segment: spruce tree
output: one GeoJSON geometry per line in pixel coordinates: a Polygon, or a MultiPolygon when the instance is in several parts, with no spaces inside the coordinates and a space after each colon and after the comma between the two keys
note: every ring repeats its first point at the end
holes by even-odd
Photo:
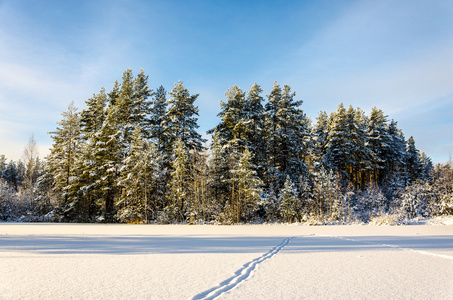
{"type": "Polygon", "coordinates": [[[282,189],[279,196],[280,210],[280,214],[284,221],[289,223],[295,221],[298,213],[300,209],[300,202],[298,196],[298,192],[294,184],[289,176],[287,176],[286,180],[282,189]]]}
{"type": "Polygon", "coordinates": [[[418,177],[420,172],[420,163],[419,152],[415,145],[415,142],[413,137],[411,136],[408,140],[406,152],[406,156],[405,161],[408,179],[410,183],[414,182],[418,177]]]}

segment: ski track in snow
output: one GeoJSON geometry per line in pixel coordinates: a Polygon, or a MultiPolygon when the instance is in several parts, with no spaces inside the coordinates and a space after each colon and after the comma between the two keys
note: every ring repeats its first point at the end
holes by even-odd
{"type": "MultiPolygon", "coordinates": [[[[275,255],[283,249],[295,236],[284,239],[280,244],[279,244],[263,255],[243,265],[243,267],[236,271],[233,276],[222,282],[218,286],[198,294],[193,297],[192,300],[209,300],[217,298],[220,295],[233,289],[253,275],[253,271],[262,263],[275,255]]],[[[378,243],[374,242],[362,241],[355,239],[337,236],[318,234],[311,234],[309,235],[299,236],[297,237],[312,236],[317,236],[345,240],[357,243],[361,243],[373,245],[377,245],[411,252],[453,260],[453,256],[439,254],[427,251],[419,250],[388,244],[378,243]]]]}
{"type": "Polygon", "coordinates": [[[243,265],[243,267],[236,271],[233,276],[222,282],[218,286],[198,294],[193,297],[192,300],[198,300],[202,299],[204,300],[213,299],[230,290],[236,287],[243,282],[253,275],[253,271],[262,263],[268,259],[272,257],[282,250],[294,237],[288,237],[279,244],[273,248],[268,252],[257,258],[243,265]]]}
{"type": "Polygon", "coordinates": [[[378,245],[391,248],[407,251],[409,251],[425,255],[433,256],[453,260],[453,256],[435,253],[433,252],[426,251],[403,247],[397,245],[387,244],[378,243],[374,242],[362,241],[350,238],[346,238],[344,237],[327,235],[315,234],[316,236],[320,236],[333,238],[345,240],[354,242],[359,243],[363,243],[373,245],[378,245]]]}

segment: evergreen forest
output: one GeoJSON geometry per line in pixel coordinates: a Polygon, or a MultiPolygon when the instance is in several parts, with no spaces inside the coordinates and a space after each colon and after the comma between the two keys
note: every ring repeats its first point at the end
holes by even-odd
{"type": "Polygon", "coordinates": [[[265,95],[257,83],[245,91],[235,85],[229,88],[220,102],[219,123],[207,133],[212,136],[209,145],[198,131],[197,95],[188,91],[180,80],[169,92],[162,86],[152,89],[143,70],[135,76],[131,70],[125,70],[120,82],[116,81],[109,92],[102,88],[86,101],[86,107],[80,111],[71,102],[54,131],[49,133],[53,142],[49,156],[40,159],[33,136],[25,148],[23,159],[16,162],[0,155],[0,221],[69,222],[228,224],[278,222],[317,224],[342,224],[358,222],[404,222],[414,218],[453,214],[453,173],[452,162],[434,165],[429,157],[418,150],[413,137],[406,138],[397,123],[375,106],[368,115],[359,108],[339,104],[335,112],[320,112],[314,121],[304,114],[302,103],[288,85],[281,86],[275,82],[269,94],[265,95]]]}

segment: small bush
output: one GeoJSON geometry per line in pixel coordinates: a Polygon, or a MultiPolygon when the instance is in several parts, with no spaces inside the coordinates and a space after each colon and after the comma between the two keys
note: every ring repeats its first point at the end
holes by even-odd
{"type": "Polygon", "coordinates": [[[399,214],[392,214],[382,213],[378,215],[371,217],[369,224],[371,225],[375,225],[382,226],[382,225],[393,226],[401,224],[401,215],[399,214]]]}

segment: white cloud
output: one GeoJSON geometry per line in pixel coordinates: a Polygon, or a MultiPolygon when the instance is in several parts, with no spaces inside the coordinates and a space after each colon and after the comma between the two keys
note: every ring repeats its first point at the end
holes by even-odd
{"type": "Polygon", "coordinates": [[[435,163],[444,163],[448,161],[450,154],[453,154],[453,121],[451,118],[451,113],[453,110],[453,94],[436,99],[427,104],[418,105],[390,116],[398,121],[398,125],[406,135],[406,139],[410,136],[414,136],[417,148],[426,153],[432,158],[435,163]]]}
{"type": "Polygon", "coordinates": [[[419,105],[449,94],[453,92],[453,47],[441,47],[436,51],[432,51],[438,55],[429,55],[425,57],[421,57],[416,60],[390,64],[368,70],[361,71],[352,73],[326,83],[327,89],[322,89],[319,85],[315,88],[322,93],[330,93],[330,99],[336,96],[336,101],[343,101],[348,102],[368,108],[376,105],[388,113],[395,113],[406,109],[413,106],[419,105]]]}
{"type": "MultiPolygon", "coordinates": [[[[165,40],[169,31],[160,27],[164,17],[157,14],[158,10],[140,11],[141,4],[111,3],[107,5],[96,3],[88,5],[91,15],[80,20],[68,22],[68,27],[57,32],[46,32],[53,28],[48,24],[39,24],[45,19],[36,20],[34,16],[15,10],[13,1],[6,1],[7,5],[0,4],[0,117],[1,122],[0,139],[11,141],[0,146],[0,154],[14,146],[21,151],[32,133],[43,135],[37,138],[38,144],[49,144],[50,138],[45,133],[54,129],[62,111],[72,99],[78,107],[84,107],[84,101],[103,86],[109,89],[126,68],[132,68],[136,74],[142,66],[150,77],[150,85],[155,88],[162,83],[170,91],[178,76],[187,81],[190,93],[201,93],[197,103],[200,109],[199,123],[202,131],[217,125],[218,102],[229,85],[237,83],[245,92],[255,80],[268,92],[274,80],[281,84],[291,84],[299,99],[304,99],[303,108],[313,119],[320,109],[331,111],[342,101],[367,110],[376,105],[388,114],[396,114],[453,93],[453,17],[453,6],[446,1],[439,0],[435,2],[391,1],[358,1],[351,4],[333,19],[317,28],[304,30],[316,32],[297,49],[287,49],[283,43],[274,59],[254,72],[245,65],[236,74],[220,76],[223,72],[190,75],[193,70],[170,64],[173,56],[178,54],[180,40],[165,40]],[[158,42],[152,38],[158,36],[158,42]]],[[[302,26],[311,26],[301,21],[302,26]]],[[[187,57],[176,57],[182,60],[187,57]]]]}
{"type": "Polygon", "coordinates": [[[321,32],[294,52],[284,71],[285,82],[293,82],[292,86],[306,99],[319,102],[316,109],[322,109],[321,105],[327,104],[329,108],[341,101],[363,106],[383,105],[390,111],[396,111],[449,94],[453,88],[453,35],[448,25],[453,26],[453,18],[442,21],[448,14],[448,10],[453,12],[453,5],[443,12],[435,5],[426,5],[421,3],[385,1],[359,1],[336,20],[332,20],[321,32]]]}
{"type": "MultiPolygon", "coordinates": [[[[401,119],[401,124],[406,135],[414,135],[419,150],[426,151],[437,162],[445,161],[449,151],[453,149],[452,133],[453,119],[442,119],[442,123],[435,122],[442,110],[430,110],[429,118],[423,112],[438,104],[440,98],[453,94],[453,21],[453,6],[446,1],[430,2],[396,1],[359,1],[354,4],[337,19],[332,20],[316,35],[293,52],[284,69],[271,71],[274,74],[283,75],[283,82],[288,82],[304,101],[303,108],[313,119],[320,110],[334,111],[339,102],[359,106],[367,111],[375,105],[397,120],[401,119]]],[[[444,110],[450,107],[442,106],[444,110]]]]}
{"type": "Polygon", "coordinates": [[[116,39],[114,27],[123,22],[114,18],[110,21],[110,16],[105,16],[105,23],[85,24],[69,36],[56,36],[57,28],[52,32],[47,31],[49,26],[16,9],[13,2],[5,2],[0,7],[0,142],[0,154],[4,154],[9,158],[19,159],[30,136],[34,133],[42,157],[48,153],[50,138],[47,133],[55,129],[61,113],[70,101],[74,100],[76,106],[83,108],[85,100],[100,89],[104,84],[113,85],[114,79],[120,79],[123,69],[117,72],[112,72],[123,65],[114,62],[128,62],[124,58],[131,45],[128,38],[116,39]]]}

